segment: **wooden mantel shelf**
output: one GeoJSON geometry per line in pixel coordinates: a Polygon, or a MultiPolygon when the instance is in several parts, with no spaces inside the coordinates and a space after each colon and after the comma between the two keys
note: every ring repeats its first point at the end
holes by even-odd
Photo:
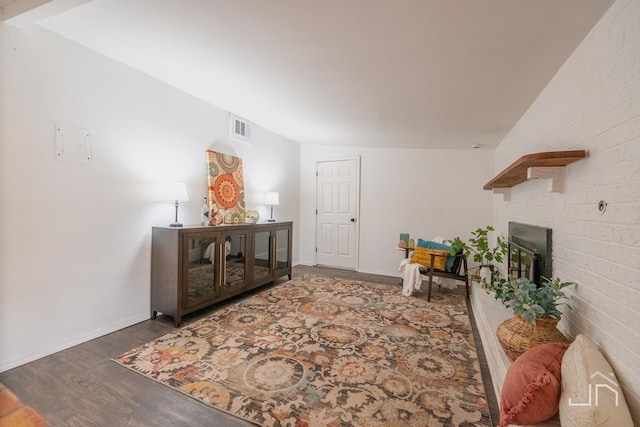
{"type": "MultiPolygon", "coordinates": [[[[554,180],[560,178],[560,170],[564,175],[564,168],[559,168],[582,159],[586,156],[586,150],[574,150],[572,151],[566,151],[544,152],[530,154],[522,156],[490,181],[484,185],[483,189],[488,190],[504,189],[512,187],[529,179],[540,178],[549,178],[554,180]]],[[[558,191],[558,185],[552,184],[552,191],[558,191]]],[[[493,191],[503,193],[505,191],[493,191]]]]}

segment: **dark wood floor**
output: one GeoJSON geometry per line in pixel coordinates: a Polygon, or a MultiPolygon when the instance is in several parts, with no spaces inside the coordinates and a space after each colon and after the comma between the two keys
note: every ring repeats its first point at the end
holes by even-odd
{"type": "MultiPolygon", "coordinates": [[[[214,409],[141,375],[129,371],[109,360],[132,348],[154,339],[174,329],[171,319],[160,316],[155,320],[149,320],[49,356],[0,374],[0,380],[20,398],[24,404],[32,406],[51,422],[53,426],[190,426],[246,426],[253,425],[214,409]]],[[[293,277],[308,273],[314,273],[346,278],[399,285],[399,278],[325,268],[298,266],[293,269],[293,277]]],[[[483,379],[494,424],[498,421],[498,408],[486,362],[473,316],[469,307],[476,342],[480,358],[483,379]]],[[[220,305],[186,316],[183,323],[189,323],[208,314],[220,305]]],[[[282,283],[286,279],[281,279],[274,284],[282,283]]]]}

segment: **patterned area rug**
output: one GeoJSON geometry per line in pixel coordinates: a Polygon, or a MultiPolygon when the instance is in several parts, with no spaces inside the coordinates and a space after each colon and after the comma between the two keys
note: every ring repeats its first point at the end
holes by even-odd
{"type": "Polygon", "coordinates": [[[114,360],[124,366],[231,414],[264,426],[491,426],[490,418],[464,296],[456,294],[434,294],[429,304],[424,295],[403,297],[400,287],[310,275],[306,275],[218,310],[209,316],[123,354],[114,360]]]}

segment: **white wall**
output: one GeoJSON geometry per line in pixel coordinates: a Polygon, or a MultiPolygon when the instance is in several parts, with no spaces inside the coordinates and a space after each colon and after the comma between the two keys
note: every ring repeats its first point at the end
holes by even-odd
{"type": "Polygon", "coordinates": [[[150,229],[154,225],[165,225],[172,221],[173,206],[154,200],[154,183],[177,180],[186,181],[191,199],[181,207],[182,223],[198,223],[201,202],[206,192],[205,148],[226,146],[243,158],[247,208],[259,208],[264,216],[268,210],[263,204],[264,191],[279,190],[281,203],[276,212],[278,218],[297,221],[299,209],[299,145],[254,126],[252,146],[228,140],[228,113],[184,94],[156,80],[36,27],[20,30],[0,24],[0,372],[58,350],[149,318],[150,229]],[[56,162],[55,122],[90,128],[93,138],[93,161],[89,164],[56,162]]]}
{"type": "Polygon", "coordinates": [[[398,275],[398,266],[405,253],[396,249],[400,232],[408,232],[414,238],[430,239],[436,236],[451,237],[458,235],[466,238],[472,230],[490,223],[492,214],[491,193],[481,189],[493,173],[493,150],[415,150],[314,146],[303,144],[301,148],[300,177],[300,221],[301,225],[300,246],[300,263],[313,265],[315,260],[316,161],[361,156],[361,187],[359,229],[359,241],[360,253],[358,271],[389,275],[398,275]]]}
{"type": "MultiPolygon", "coordinates": [[[[545,192],[546,182],[529,181],[512,188],[512,202],[504,202],[496,195],[494,222],[505,232],[509,220],[551,227],[553,231],[553,275],[578,284],[571,290],[573,310],[569,310],[559,326],[568,336],[585,333],[600,347],[615,370],[634,415],[636,423],[640,422],[640,336],[638,329],[640,318],[640,61],[640,2],[633,0],[617,0],[594,28],[496,150],[496,173],[522,155],[535,152],[580,149],[587,149],[590,157],[567,167],[566,192],[559,194],[545,192]],[[597,204],[602,198],[609,203],[605,215],[598,213],[597,204]]],[[[502,376],[493,379],[501,384],[502,376]]]]}

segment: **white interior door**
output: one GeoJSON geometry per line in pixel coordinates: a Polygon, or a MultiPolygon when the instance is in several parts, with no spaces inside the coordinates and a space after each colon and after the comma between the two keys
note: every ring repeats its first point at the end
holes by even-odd
{"type": "Polygon", "coordinates": [[[357,269],[358,241],[359,159],[346,159],[348,160],[324,161],[317,163],[317,195],[316,248],[316,264],[320,265],[350,269],[357,269]]]}

